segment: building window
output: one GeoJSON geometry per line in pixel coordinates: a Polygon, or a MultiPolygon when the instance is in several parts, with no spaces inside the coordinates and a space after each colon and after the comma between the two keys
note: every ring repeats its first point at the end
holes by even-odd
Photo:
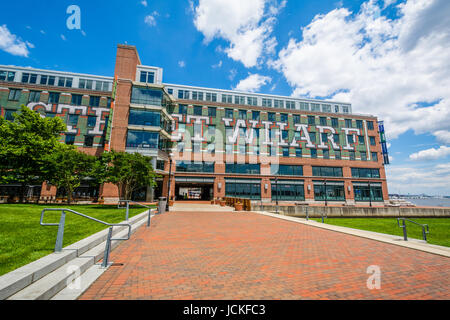
{"type": "Polygon", "coordinates": [[[233,119],[233,109],[225,109],[225,117],[228,118],[233,119]]]}
{"type": "Polygon", "coordinates": [[[363,201],[367,202],[372,201],[383,201],[383,198],[382,187],[380,183],[376,183],[372,184],[360,182],[353,182],[353,186],[355,198],[355,201],[363,201]]]}
{"type": "Polygon", "coordinates": [[[68,145],[73,145],[75,141],[75,135],[71,134],[67,134],[65,138],[65,143],[68,145]]]}
{"type": "Polygon", "coordinates": [[[341,158],[341,151],[335,150],[334,154],[335,152],[335,158],[336,160],[340,160],[341,158]]]}
{"type": "Polygon", "coordinates": [[[225,166],[225,171],[226,173],[239,174],[260,174],[260,164],[245,164],[231,163],[227,163],[225,166]]]}
{"type": "Polygon", "coordinates": [[[211,117],[216,117],[216,108],[214,107],[208,107],[208,116],[211,117]]]}
{"type": "Polygon", "coordinates": [[[315,103],[311,103],[311,111],[315,112],[319,112],[321,111],[320,106],[320,104],[315,103]]]}
{"type": "Polygon", "coordinates": [[[40,96],[41,92],[39,91],[30,91],[29,98],[29,102],[39,102],[40,100],[40,96]]]}
{"type": "Polygon", "coordinates": [[[194,110],[192,111],[194,111],[194,115],[201,116],[202,114],[202,106],[194,106],[194,110]]]}
{"type": "Polygon", "coordinates": [[[303,166],[299,165],[284,165],[272,164],[271,167],[271,175],[275,175],[294,176],[303,176],[303,166]]]}
{"type": "Polygon", "coordinates": [[[347,135],[348,139],[348,143],[351,144],[355,143],[354,142],[354,136],[352,135],[347,135]]]}
{"type": "Polygon", "coordinates": [[[317,158],[317,150],[315,149],[310,149],[311,154],[311,158],[317,158]]]}
{"type": "Polygon", "coordinates": [[[333,134],[333,141],[337,144],[341,143],[340,142],[340,138],[339,134],[333,134]]]}
{"type": "Polygon", "coordinates": [[[281,100],[274,99],[274,107],[277,108],[284,108],[284,102],[285,101],[281,100]]]}
{"type": "Polygon", "coordinates": [[[315,116],[308,116],[308,124],[311,125],[315,125],[315,116]]]}
{"type": "Polygon", "coordinates": [[[6,109],[5,112],[4,116],[5,120],[12,121],[14,121],[14,117],[13,114],[14,114],[16,110],[10,110],[6,109]]]}
{"type": "Polygon", "coordinates": [[[364,136],[360,135],[359,134],[358,139],[359,145],[364,145],[364,136]]]}
{"type": "Polygon", "coordinates": [[[84,145],[86,147],[91,147],[93,146],[94,136],[87,135],[85,136],[84,145]]]}
{"type": "Polygon", "coordinates": [[[332,127],[337,128],[339,127],[338,119],[336,118],[331,118],[331,123],[332,127]]]}
{"type": "Polygon", "coordinates": [[[179,107],[179,114],[187,114],[187,105],[184,105],[180,104],[179,107]]]}
{"type": "Polygon", "coordinates": [[[222,103],[227,103],[231,104],[232,102],[232,95],[222,94],[222,103]]]}
{"type": "Polygon", "coordinates": [[[367,161],[367,153],[365,152],[360,152],[360,156],[362,161],[367,161]]]}
{"type": "Polygon", "coordinates": [[[379,169],[369,168],[351,168],[352,177],[357,178],[380,178],[380,174],[379,169]]]}
{"type": "Polygon", "coordinates": [[[140,76],[140,82],[149,83],[154,83],[155,75],[155,74],[156,73],[152,72],[141,71],[140,76]]]}
{"type": "Polygon", "coordinates": [[[29,81],[30,74],[28,73],[23,73],[22,76],[21,82],[24,83],[28,83],[29,81]]]}
{"type": "Polygon", "coordinates": [[[274,121],[276,121],[275,117],[275,113],[271,112],[269,112],[268,115],[268,121],[276,122],[274,121]]]}
{"type": "Polygon", "coordinates": [[[349,107],[347,106],[342,106],[342,112],[345,113],[349,113],[349,107]]]}
{"type": "Polygon", "coordinates": [[[339,113],[339,105],[335,105],[335,113],[339,113]]]}
{"type": "Polygon", "coordinates": [[[80,106],[82,103],[82,95],[72,94],[71,100],[71,104],[73,105],[80,106]]]}
{"type": "Polygon", "coordinates": [[[304,192],[304,183],[298,183],[295,184],[291,183],[284,183],[279,181],[277,182],[272,180],[271,185],[272,201],[280,200],[283,201],[295,201],[293,200],[302,201],[305,199],[304,192]]]}
{"type": "Polygon", "coordinates": [[[178,90],[178,97],[179,99],[183,99],[188,100],[190,97],[190,92],[186,90],[178,90]]]}
{"type": "Polygon", "coordinates": [[[152,126],[160,127],[161,125],[161,116],[160,112],[156,111],[142,110],[134,109],[130,109],[129,113],[129,117],[128,124],[131,125],[152,126]]]}
{"type": "Polygon", "coordinates": [[[319,120],[321,126],[327,126],[327,121],[326,117],[320,117],[319,120]]]}
{"type": "Polygon", "coordinates": [[[262,106],[265,107],[272,107],[272,99],[270,99],[262,98],[262,106]]]}
{"type": "Polygon", "coordinates": [[[312,168],[312,172],[313,176],[333,177],[341,177],[343,176],[343,172],[342,167],[323,167],[313,166],[312,168]]]}
{"type": "Polygon", "coordinates": [[[252,111],[252,120],[259,121],[260,119],[260,112],[258,111],[252,111]]]}
{"type": "Polygon", "coordinates": [[[21,90],[19,89],[10,89],[8,100],[13,101],[18,101],[21,95],[21,90]]]}
{"type": "Polygon", "coordinates": [[[319,181],[313,181],[314,187],[314,195],[316,201],[345,201],[344,182],[339,182],[331,181],[333,182],[319,181]]]}
{"type": "Polygon", "coordinates": [[[60,93],[54,92],[50,92],[49,94],[49,98],[48,103],[53,104],[58,104],[59,102],[60,97],[60,93]]]}
{"type": "Polygon", "coordinates": [[[245,103],[245,97],[243,96],[234,96],[234,103],[237,104],[244,105],[245,103]]]}
{"type": "Polygon", "coordinates": [[[372,161],[377,162],[378,161],[378,157],[376,152],[372,152],[371,155],[372,161]]]}
{"type": "Polygon", "coordinates": [[[363,121],[361,120],[356,120],[356,127],[359,129],[363,129],[363,121]]]}
{"type": "Polygon", "coordinates": [[[370,141],[370,145],[375,146],[376,145],[376,141],[374,136],[371,136],[369,137],[370,141]]]}
{"type": "Polygon", "coordinates": [[[287,123],[288,121],[288,116],[287,114],[283,114],[283,112],[280,116],[281,123],[282,122],[287,123]]]}
{"type": "Polygon", "coordinates": [[[374,130],[374,126],[373,121],[367,121],[367,124],[368,130],[374,130]]]}
{"type": "Polygon", "coordinates": [[[351,160],[355,160],[355,151],[349,151],[349,159],[351,160]]]}
{"type": "Polygon", "coordinates": [[[202,101],[203,99],[203,92],[192,91],[192,100],[197,100],[202,101]]]}
{"type": "Polygon", "coordinates": [[[346,128],[350,128],[354,127],[352,125],[352,120],[350,119],[345,119],[345,124],[346,128]]]}
{"type": "Polygon", "coordinates": [[[0,81],[4,81],[13,82],[15,78],[15,72],[0,71],[0,81]]]}
{"type": "Polygon", "coordinates": [[[323,104],[322,107],[322,112],[332,113],[331,112],[331,105],[327,104],[323,104]]]}
{"type": "Polygon", "coordinates": [[[301,158],[302,156],[302,150],[301,148],[297,148],[295,149],[296,155],[296,157],[301,158]]]}
{"type": "Polygon", "coordinates": [[[89,105],[92,107],[98,107],[100,103],[100,97],[98,96],[91,96],[90,99],[89,105]]]}
{"type": "Polygon", "coordinates": [[[238,115],[239,119],[242,119],[246,120],[247,118],[247,111],[245,110],[239,110],[238,115]]]}
{"type": "Polygon", "coordinates": [[[329,151],[330,150],[323,150],[323,158],[325,159],[329,159],[330,158],[329,151]]]}
{"type": "Polygon", "coordinates": [[[282,150],[283,157],[289,157],[289,147],[283,147],[282,150]]]}
{"type": "Polygon", "coordinates": [[[300,110],[307,111],[309,111],[309,103],[304,102],[300,102],[300,110]]]}
{"type": "Polygon", "coordinates": [[[286,101],[286,109],[295,109],[295,102],[293,101],[286,101]]]}
{"type": "Polygon", "coordinates": [[[206,94],[205,92],[205,99],[206,101],[215,102],[217,101],[217,94],[215,93],[211,93],[207,92],[206,94]]]}
{"type": "Polygon", "coordinates": [[[72,87],[72,84],[73,78],[59,77],[58,82],[58,86],[63,87],[72,87]]]}
{"type": "Polygon", "coordinates": [[[79,79],[79,88],[82,89],[87,89],[92,90],[93,86],[93,80],[83,79],[79,79]]]}
{"type": "Polygon", "coordinates": [[[294,124],[299,124],[300,122],[300,115],[293,115],[293,120],[294,124]]]}
{"type": "Polygon", "coordinates": [[[176,161],[176,171],[179,172],[183,172],[204,173],[213,173],[214,171],[214,163],[212,162],[199,162],[201,163],[186,161],[187,162],[180,161],[176,161]]]}
{"type": "Polygon", "coordinates": [[[241,180],[243,181],[241,183],[239,179],[233,179],[232,181],[225,179],[225,195],[228,197],[244,198],[251,199],[261,199],[261,185],[260,181],[256,183],[252,179],[251,183],[250,181],[241,180]]]}
{"type": "Polygon", "coordinates": [[[76,126],[78,123],[79,115],[77,114],[69,114],[68,121],[68,125],[72,126],[76,126]]]}
{"type": "Polygon", "coordinates": [[[309,132],[310,137],[311,141],[311,142],[315,144],[316,142],[316,133],[314,132],[309,132]]]}
{"type": "Polygon", "coordinates": [[[91,128],[94,127],[95,127],[97,121],[97,117],[95,116],[88,116],[87,126],[91,128]]]}
{"type": "Polygon", "coordinates": [[[159,144],[159,134],[156,132],[140,131],[128,130],[127,137],[127,142],[126,147],[129,148],[146,148],[157,149],[159,144]]]}
{"type": "Polygon", "coordinates": [[[162,104],[162,90],[159,90],[147,88],[133,87],[132,90],[131,103],[148,105],[161,106],[162,104]]]}

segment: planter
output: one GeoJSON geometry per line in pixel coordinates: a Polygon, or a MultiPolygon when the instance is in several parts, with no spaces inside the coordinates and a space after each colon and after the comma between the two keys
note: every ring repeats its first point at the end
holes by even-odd
{"type": "Polygon", "coordinates": [[[169,206],[173,206],[174,204],[174,200],[169,200],[169,206]]]}
{"type": "Polygon", "coordinates": [[[214,205],[215,204],[215,200],[211,200],[211,204],[214,205]]]}
{"type": "Polygon", "coordinates": [[[226,205],[226,202],[223,200],[220,201],[220,206],[222,206],[222,207],[226,205]]]}
{"type": "Polygon", "coordinates": [[[239,203],[237,203],[233,206],[235,207],[235,211],[243,211],[243,204],[239,203]]]}

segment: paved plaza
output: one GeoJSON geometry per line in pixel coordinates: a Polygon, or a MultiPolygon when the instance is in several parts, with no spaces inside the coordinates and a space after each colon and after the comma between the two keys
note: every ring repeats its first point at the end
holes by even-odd
{"type": "Polygon", "coordinates": [[[79,299],[194,299],[266,300],[289,299],[450,299],[450,258],[421,251],[266,216],[255,213],[241,213],[213,211],[176,211],[153,217],[151,228],[140,228],[129,241],[125,242],[112,252],[111,259],[114,263],[79,299]],[[380,289],[369,289],[366,282],[372,274],[367,272],[369,266],[377,266],[380,271],[380,289]]]}

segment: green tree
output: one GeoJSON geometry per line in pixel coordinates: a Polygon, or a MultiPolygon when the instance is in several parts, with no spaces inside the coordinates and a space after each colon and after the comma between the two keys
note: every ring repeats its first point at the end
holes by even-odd
{"type": "Polygon", "coordinates": [[[119,195],[121,199],[130,200],[133,191],[146,186],[156,186],[155,179],[156,175],[151,163],[152,158],[136,153],[132,154],[123,152],[110,151],[112,152],[105,152],[99,160],[97,166],[97,179],[101,182],[107,182],[115,184],[119,190],[119,195]]]}
{"type": "Polygon", "coordinates": [[[23,186],[19,201],[23,202],[25,187],[28,184],[41,184],[45,180],[45,175],[42,169],[45,167],[44,157],[52,152],[60,143],[58,142],[61,132],[65,131],[66,127],[63,121],[59,118],[44,118],[38,113],[23,105],[20,109],[14,116],[14,121],[8,121],[0,116],[0,183],[19,183],[23,186]]]}
{"type": "Polygon", "coordinates": [[[64,188],[66,193],[68,204],[70,204],[72,199],[72,193],[84,180],[89,179],[93,172],[95,166],[96,158],[95,156],[91,156],[77,150],[74,146],[62,144],[59,144],[53,151],[45,157],[46,163],[44,167],[42,168],[49,183],[59,188],[64,188]]]}

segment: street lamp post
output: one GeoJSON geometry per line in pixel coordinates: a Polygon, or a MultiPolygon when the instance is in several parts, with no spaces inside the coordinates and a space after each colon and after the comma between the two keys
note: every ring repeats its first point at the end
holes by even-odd
{"type": "Polygon", "coordinates": [[[279,194],[278,185],[278,177],[275,178],[276,188],[276,212],[278,215],[278,192],[279,194]]]}
{"type": "Polygon", "coordinates": [[[370,181],[368,181],[369,189],[369,195],[370,207],[372,207],[371,192],[371,188],[370,181]]]}
{"type": "Polygon", "coordinates": [[[325,206],[327,206],[327,186],[326,182],[327,182],[325,179],[324,183],[325,193],[325,206]]]}

